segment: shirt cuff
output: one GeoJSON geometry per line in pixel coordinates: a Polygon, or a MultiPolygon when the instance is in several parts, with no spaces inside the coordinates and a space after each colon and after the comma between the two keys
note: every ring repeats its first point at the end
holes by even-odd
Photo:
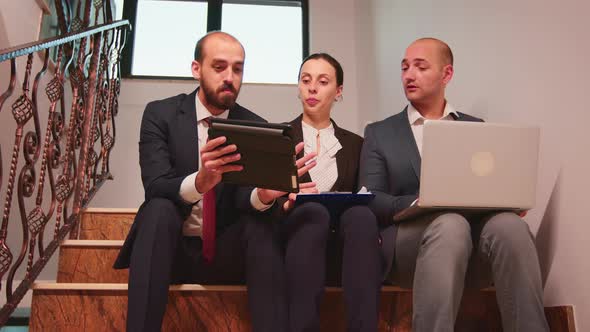
{"type": "Polygon", "coordinates": [[[262,212],[267,210],[275,203],[275,199],[269,204],[264,204],[260,199],[258,195],[258,188],[254,188],[251,193],[250,200],[252,207],[257,210],[262,212]]]}
{"type": "Polygon", "coordinates": [[[181,197],[186,203],[193,204],[197,202],[202,199],[203,194],[198,192],[195,186],[195,181],[198,171],[191,174],[184,178],[181,184],[179,193],[181,197]]]}

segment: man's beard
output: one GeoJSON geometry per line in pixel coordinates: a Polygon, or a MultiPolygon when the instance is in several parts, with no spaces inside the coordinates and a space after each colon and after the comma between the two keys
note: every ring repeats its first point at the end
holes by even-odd
{"type": "Polygon", "coordinates": [[[224,84],[216,89],[210,86],[207,81],[201,79],[200,86],[203,90],[204,94],[207,104],[208,104],[216,108],[225,110],[234,107],[238,92],[232,84],[224,84]],[[225,89],[229,89],[233,94],[223,94],[222,96],[218,95],[225,89]]]}

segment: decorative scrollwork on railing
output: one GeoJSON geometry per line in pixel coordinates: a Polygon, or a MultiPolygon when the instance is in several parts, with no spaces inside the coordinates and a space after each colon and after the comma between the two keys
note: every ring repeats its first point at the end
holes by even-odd
{"type": "MultiPolygon", "coordinates": [[[[120,79],[119,61],[129,26],[128,21],[120,21],[87,28],[87,21],[81,21],[82,26],[65,35],[0,51],[0,65],[10,64],[10,75],[8,89],[0,95],[0,114],[5,115],[4,109],[9,107],[16,126],[10,161],[5,159],[4,147],[0,146],[0,189],[4,195],[0,236],[0,278],[7,278],[0,283],[0,290],[5,291],[6,303],[0,312],[0,325],[3,325],[62,241],[67,236],[76,237],[80,210],[86,206],[105,180],[112,178],[109,163],[110,153],[115,143],[115,117],[117,113],[120,79]],[[17,78],[17,60],[21,57],[27,59],[20,91],[15,93],[17,78]],[[57,56],[53,72],[48,71],[49,51],[54,51],[57,56]],[[42,63],[35,63],[33,54],[40,51],[45,53],[42,63]],[[22,228],[22,234],[9,235],[12,225],[22,228]],[[49,238],[49,244],[43,243],[49,238]]],[[[93,0],[95,21],[103,8],[103,1],[93,0]]],[[[2,135],[14,135],[5,131],[2,135]]]]}

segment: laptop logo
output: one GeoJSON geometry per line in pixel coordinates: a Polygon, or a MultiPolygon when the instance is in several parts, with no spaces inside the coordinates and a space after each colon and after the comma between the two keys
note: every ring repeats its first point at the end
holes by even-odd
{"type": "Polygon", "coordinates": [[[491,152],[483,151],[473,153],[470,164],[472,172],[476,175],[481,177],[488,176],[494,172],[495,166],[495,160],[494,156],[491,152]]]}

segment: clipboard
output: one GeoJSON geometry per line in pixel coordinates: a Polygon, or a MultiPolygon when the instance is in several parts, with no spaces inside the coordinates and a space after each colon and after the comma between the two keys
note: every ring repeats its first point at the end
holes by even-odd
{"type": "Polygon", "coordinates": [[[327,193],[311,194],[298,194],[295,201],[295,206],[298,206],[308,202],[316,202],[321,204],[327,208],[330,213],[331,219],[331,223],[334,225],[345,210],[353,206],[360,205],[367,205],[374,199],[375,195],[371,193],[353,193],[331,192],[325,192],[327,193]]]}
{"type": "Polygon", "coordinates": [[[237,152],[241,154],[241,159],[233,164],[244,166],[243,171],[223,173],[221,182],[291,192],[299,192],[299,186],[296,163],[295,144],[292,134],[292,127],[287,124],[281,124],[250,121],[212,118],[208,133],[210,139],[224,136],[228,139],[224,145],[236,144],[237,152]]]}

